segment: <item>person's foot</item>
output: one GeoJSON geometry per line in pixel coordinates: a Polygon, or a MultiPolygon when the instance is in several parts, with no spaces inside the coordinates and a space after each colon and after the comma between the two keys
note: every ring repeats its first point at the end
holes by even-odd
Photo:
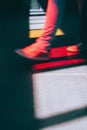
{"type": "Polygon", "coordinates": [[[40,45],[42,44],[33,43],[33,44],[26,47],[22,49],[16,49],[15,52],[21,56],[28,59],[37,60],[49,60],[49,51],[46,50],[46,48],[48,44],[40,45]]]}
{"type": "Polygon", "coordinates": [[[74,45],[67,47],[67,51],[77,53],[85,51],[87,51],[87,44],[86,46],[81,43],[80,43],[76,45],[74,45]]]}

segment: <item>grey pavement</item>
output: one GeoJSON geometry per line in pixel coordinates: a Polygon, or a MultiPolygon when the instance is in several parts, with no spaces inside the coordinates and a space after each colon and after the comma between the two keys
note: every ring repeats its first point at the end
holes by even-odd
{"type": "Polygon", "coordinates": [[[41,130],[87,130],[87,68],[86,64],[81,66],[68,68],[62,69],[46,72],[44,72],[33,74],[33,80],[34,100],[35,114],[36,118],[38,121],[38,129],[41,130]]]}

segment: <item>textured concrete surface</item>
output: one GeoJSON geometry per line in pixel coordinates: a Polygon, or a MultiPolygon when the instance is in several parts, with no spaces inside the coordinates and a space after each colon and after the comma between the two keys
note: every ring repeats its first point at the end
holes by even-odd
{"type": "Polygon", "coordinates": [[[33,78],[34,96],[34,101],[36,118],[38,119],[39,129],[42,130],[79,130],[77,129],[82,130],[82,129],[86,130],[87,128],[87,124],[86,126],[87,120],[87,78],[87,66],[85,65],[81,66],[80,66],[72,68],[68,68],[61,70],[56,70],[48,72],[44,72],[35,74],[33,74],[33,78]]]}

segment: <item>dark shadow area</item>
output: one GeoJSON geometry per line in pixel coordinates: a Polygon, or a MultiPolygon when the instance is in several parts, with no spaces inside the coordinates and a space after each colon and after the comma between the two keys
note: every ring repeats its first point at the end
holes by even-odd
{"type": "Polygon", "coordinates": [[[78,44],[76,43],[80,42],[80,16],[78,10],[76,10],[76,12],[69,13],[65,13],[64,18],[63,16],[63,21],[60,27],[64,33],[67,37],[68,41],[68,45],[73,44],[78,44]]]}
{"type": "Polygon", "coordinates": [[[82,107],[84,108],[78,109],[64,113],[57,115],[55,115],[55,116],[44,119],[36,119],[37,125],[37,130],[42,128],[49,127],[55,125],[59,125],[63,123],[68,123],[70,121],[75,120],[79,118],[81,118],[87,116],[87,107],[82,107]]]}
{"type": "Polygon", "coordinates": [[[27,63],[27,61],[23,59],[22,59],[15,54],[14,50],[21,47],[26,46],[29,42],[28,36],[29,24],[29,19],[28,21],[29,15],[29,5],[27,6],[25,1],[23,0],[13,1],[7,0],[7,2],[5,1],[0,2],[0,7],[1,5],[0,12],[0,130],[34,130],[34,117],[33,100],[32,76],[31,78],[32,69],[31,64],[27,69],[24,63],[28,64],[27,63]]]}

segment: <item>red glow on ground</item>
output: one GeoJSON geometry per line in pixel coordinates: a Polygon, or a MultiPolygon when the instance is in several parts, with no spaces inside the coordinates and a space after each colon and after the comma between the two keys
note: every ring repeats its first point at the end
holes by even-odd
{"type": "Polygon", "coordinates": [[[61,57],[60,61],[59,59],[56,61],[52,61],[36,64],[33,66],[34,71],[35,70],[42,70],[54,68],[59,67],[63,67],[72,65],[76,65],[86,62],[86,60],[82,58],[75,58],[77,59],[73,58],[75,59],[69,57],[73,55],[75,56],[77,54],[75,53],[72,54],[72,52],[70,56],[70,53],[67,53],[66,47],[61,47],[59,48],[55,48],[51,49],[50,56],[50,58],[57,58],[61,57]],[[70,58],[63,59],[61,58],[64,57],[68,57],[70,58]]]}
{"type": "Polygon", "coordinates": [[[62,66],[74,65],[74,64],[84,63],[84,59],[77,59],[76,61],[75,60],[62,60],[62,61],[54,61],[54,62],[48,62],[48,63],[37,64],[33,66],[33,68],[34,70],[42,70],[43,69],[53,68],[53,67],[55,68],[55,67],[62,67],[62,66]],[[77,62],[76,62],[77,61],[77,62]]]}
{"type": "Polygon", "coordinates": [[[66,47],[61,47],[57,48],[52,48],[50,52],[50,58],[54,58],[65,57],[67,54],[66,47]]]}

